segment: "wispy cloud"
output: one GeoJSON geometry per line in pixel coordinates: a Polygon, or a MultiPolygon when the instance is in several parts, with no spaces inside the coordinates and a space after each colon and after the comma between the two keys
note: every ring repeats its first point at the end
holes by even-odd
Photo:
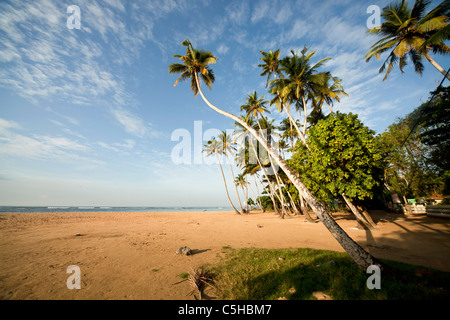
{"type": "Polygon", "coordinates": [[[87,145],[66,137],[34,134],[28,135],[20,131],[24,131],[23,127],[16,122],[0,118],[0,155],[24,158],[29,158],[39,160],[48,160],[69,163],[76,163],[80,161],[87,162],[94,164],[100,164],[104,162],[89,157],[89,152],[93,150],[87,145]]]}
{"type": "MultiPolygon", "coordinates": [[[[0,48],[0,61],[5,62],[0,71],[0,86],[11,89],[24,98],[34,103],[45,101],[63,101],[67,103],[96,106],[114,106],[104,111],[112,110],[115,119],[121,123],[128,132],[138,136],[143,136],[145,132],[144,125],[140,124],[137,118],[126,112],[126,108],[133,100],[133,92],[127,88],[125,80],[117,70],[123,65],[131,65],[133,61],[139,57],[140,49],[144,47],[146,39],[151,41],[153,21],[133,9],[142,7],[126,6],[120,1],[114,0],[102,1],[77,1],[81,11],[81,29],[69,30],[66,26],[67,15],[66,7],[60,3],[48,0],[38,1],[13,1],[0,3],[0,33],[2,37],[0,48]]],[[[165,11],[170,9],[165,2],[161,2],[160,10],[165,11]]],[[[180,2],[173,2],[174,7],[180,2]]]]}
{"type": "Polygon", "coordinates": [[[111,111],[114,116],[121,125],[122,125],[126,132],[141,138],[145,136],[148,132],[148,128],[142,119],[136,115],[125,109],[121,108],[116,108],[111,111]]]}

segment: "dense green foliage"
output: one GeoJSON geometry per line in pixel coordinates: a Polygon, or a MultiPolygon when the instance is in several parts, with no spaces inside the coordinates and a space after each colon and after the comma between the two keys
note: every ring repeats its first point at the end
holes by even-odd
{"type": "Polygon", "coordinates": [[[319,198],[323,200],[331,200],[344,193],[351,199],[363,199],[372,197],[374,187],[379,184],[377,180],[380,171],[381,155],[377,150],[374,140],[374,132],[362,124],[356,114],[343,114],[338,112],[331,114],[325,119],[321,120],[309,130],[307,141],[310,151],[303,144],[297,143],[292,158],[289,162],[290,166],[298,171],[301,178],[309,189],[319,198]]]}
{"type": "Polygon", "coordinates": [[[384,177],[388,188],[390,188],[392,193],[397,193],[405,198],[414,198],[419,199],[431,196],[436,193],[443,195],[449,195],[450,170],[450,86],[433,92],[434,96],[403,118],[399,119],[377,138],[377,143],[382,151],[384,160],[384,177]]]}

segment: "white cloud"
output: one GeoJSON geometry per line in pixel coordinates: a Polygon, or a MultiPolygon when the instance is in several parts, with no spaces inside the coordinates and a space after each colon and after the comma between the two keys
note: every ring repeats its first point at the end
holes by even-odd
{"type": "Polygon", "coordinates": [[[227,45],[223,44],[221,44],[217,49],[217,53],[220,55],[224,55],[229,51],[229,47],[227,45]]]}
{"type": "Polygon", "coordinates": [[[66,163],[76,163],[80,161],[96,164],[103,163],[85,155],[92,150],[88,145],[82,144],[74,140],[65,137],[34,134],[30,136],[16,132],[16,130],[24,130],[18,123],[0,118],[0,155],[41,160],[65,162],[66,163]]]}
{"type": "Polygon", "coordinates": [[[127,110],[122,108],[116,108],[111,111],[114,116],[120,124],[124,127],[125,131],[135,136],[142,138],[147,134],[148,128],[145,123],[141,118],[127,110]]]}
{"type": "Polygon", "coordinates": [[[274,22],[278,24],[280,24],[288,22],[293,13],[293,11],[289,3],[283,3],[283,5],[281,8],[274,17],[274,22]]]}
{"type": "Polygon", "coordinates": [[[296,40],[300,39],[306,34],[310,31],[310,24],[305,21],[306,20],[301,19],[297,19],[294,23],[291,30],[290,31],[287,35],[288,40],[296,40]]]}
{"type": "Polygon", "coordinates": [[[261,21],[262,19],[266,17],[267,13],[269,13],[270,5],[269,7],[269,2],[265,1],[255,4],[252,15],[251,20],[254,23],[261,21]]]}
{"type": "Polygon", "coordinates": [[[0,133],[5,132],[10,129],[20,129],[21,127],[17,122],[9,120],[7,120],[0,118],[0,133]]]}
{"type": "Polygon", "coordinates": [[[237,2],[232,2],[226,9],[228,20],[233,24],[241,25],[245,23],[247,21],[249,12],[248,2],[244,1],[235,1],[237,2]]]}

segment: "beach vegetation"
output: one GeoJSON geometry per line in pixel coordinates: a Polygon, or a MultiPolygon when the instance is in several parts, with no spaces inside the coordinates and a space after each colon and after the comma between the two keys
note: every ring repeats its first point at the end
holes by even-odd
{"type": "Polygon", "coordinates": [[[375,132],[364,125],[355,114],[343,114],[338,112],[329,115],[326,119],[321,120],[309,130],[308,141],[309,149],[299,142],[296,146],[292,157],[288,162],[292,168],[297,169],[300,177],[307,187],[321,200],[330,201],[337,198],[343,199],[355,216],[359,224],[365,228],[374,228],[375,224],[370,217],[360,212],[354,203],[355,200],[362,200],[373,197],[374,191],[380,180],[382,161],[382,157],[375,143],[375,132]]]}
{"type": "Polygon", "coordinates": [[[450,293],[450,273],[398,262],[383,260],[384,264],[388,265],[397,271],[395,275],[381,271],[380,278],[381,289],[368,289],[367,282],[370,274],[358,272],[358,268],[352,261],[346,253],[333,251],[306,248],[292,249],[258,249],[254,248],[238,249],[229,248],[221,263],[208,267],[214,275],[216,294],[219,299],[242,300],[316,300],[319,292],[321,297],[325,295],[334,300],[446,300],[450,293]]]}
{"type": "Polygon", "coordinates": [[[382,152],[383,162],[383,180],[386,188],[390,194],[398,194],[405,205],[408,199],[415,199],[419,201],[435,194],[446,195],[450,194],[450,102],[450,87],[446,86],[433,92],[429,100],[423,103],[406,116],[398,119],[384,132],[378,136],[375,141],[379,145],[378,149],[382,152]]]}

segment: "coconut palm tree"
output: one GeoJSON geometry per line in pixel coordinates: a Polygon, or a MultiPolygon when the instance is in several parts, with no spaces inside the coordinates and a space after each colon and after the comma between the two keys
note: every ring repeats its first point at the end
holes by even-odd
{"type": "MultiPolygon", "coordinates": [[[[233,154],[236,150],[234,143],[229,135],[227,135],[226,131],[222,131],[218,136],[217,138],[220,142],[220,150],[219,150],[222,154],[226,156],[227,161],[228,161],[231,173],[231,176],[234,177],[234,173],[233,171],[231,162],[228,156],[228,154],[233,154]]],[[[235,180],[233,180],[233,181],[237,195],[239,204],[242,213],[243,212],[244,212],[239,194],[237,186],[235,180]]]]}
{"type": "Polygon", "coordinates": [[[259,195],[259,190],[257,181],[256,176],[260,177],[258,175],[259,166],[255,164],[249,164],[249,163],[245,166],[244,173],[244,174],[248,175],[253,176],[256,189],[256,194],[254,193],[253,188],[252,189],[250,183],[249,185],[251,190],[259,206],[263,213],[265,212],[265,210],[261,203],[259,195]]]}
{"type": "Polygon", "coordinates": [[[403,0],[400,2],[394,2],[385,7],[381,15],[384,21],[380,26],[372,28],[366,32],[377,35],[380,39],[372,45],[370,50],[365,56],[367,63],[374,56],[379,60],[381,54],[390,51],[390,52],[379,71],[381,73],[385,71],[384,81],[386,80],[393,66],[398,63],[401,72],[404,73],[403,69],[407,63],[408,56],[413,63],[415,70],[418,74],[422,74],[424,67],[422,63],[423,56],[440,72],[450,81],[450,75],[431,57],[430,52],[437,53],[444,55],[450,53],[450,48],[443,41],[450,39],[450,34],[448,13],[450,8],[450,2],[445,0],[432,10],[427,13],[425,12],[431,3],[431,0],[416,0],[413,6],[409,8],[408,1],[403,0]]]}
{"type": "Polygon", "coordinates": [[[275,160],[280,167],[286,174],[288,178],[294,185],[298,191],[303,193],[307,202],[324,225],[358,266],[365,272],[370,265],[378,265],[382,270],[385,266],[353,240],[336,222],[330,215],[324,205],[317,200],[288,165],[275,149],[274,150],[260,134],[253,128],[247,125],[247,123],[238,117],[215,106],[205,96],[200,86],[199,73],[203,79],[208,78],[205,83],[210,86],[214,80],[211,76],[212,72],[208,65],[216,62],[216,58],[209,52],[195,49],[188,39],[181,44],[187,47],[187,51],[185,56],[176,56],[184,63],[182,68],[179,64],[169,65],[169,73],[182,73],[183,79],[188,80],[191,76],[191,88],[195,94],[199,93],[206,104],[214,111],[231,119],[246,128],[268,152],[275,160]]]}
{"type": "Polygon", "coordinates": [[[214,137],[213,139],[209,141],[204,145],[204,149],[201,151],[206,153],[207,156],[211,156],[213,154],[215,155],[221,172],[227,196],[229,202],[232,207],[237,214],[241,214],[240,213],[234,206],[230,198],[225,177],[221,164],[219,157],[219,154],[223,153],[221,145],[214,137]]]}
{"type": "Polygon", "coordinates": [[[314,102],[314,109],[317,113],[320,109],[321,111],[324,101],[328,105],[331,113],[333,113],[332,105],[334,101],[340,102],[341,96],[348,96],[348,94],[344,91],[343,86],[339,83],[343,80],[333,76],[332,77],[331,73],[327,72],[322,80],[316,93],[316,98],[314,102]]]}
{"type": "Polygon", "coordinates": [[[307,54],[308,50],[305,46],[301,52],[301,56],[298,56],[295,52],[291,50],[291,56],[283,58],[280,63],[280,71],[284,74],[284,78],[275,79],[270,82],[270,92],[273,94],[278,94],[281,98],[281,102],[286,105],[294,105],[299,108],[303,108],[304,118],[304,125],[302,135],[306,136],[307,114],[307,101],[314,101],[315,96],[318,89],[323,87],[321,84],[326,76],[326,73],[317,71],[329,58],[323,59],[312,65],[310,60],[315,53],[315,50],[307,54]]]}
{"type": "MultiPolygon", "coordinates": [[[[246,128],[239,123],[235,121],[235,127],[237,127],[235,134],[238,140],[243,141],[243,147],[240,148],[235,159],[238,164],[242,168],[250,164],[256,165],[257,170],[261,170],[266,179],[269,183],[268,184],[270,191],[266,189],[266,188],[258,176],[258,179],[261,183],[272,201],[274,210],[278,214],[280,214],[279,210],[274,197],[279,195],[275,194],[275,189],[268,177],[265,167],[269,163],[268,159],[262,163],[260,157],[260,153],[255,145],[254,137],[250,133],[246,128]]],[[[240,118],[249,126],[256,129],[255,119],[249,118],[243,115],[240,118]]]]}
{"type": "MultiPolygon", "coordinates": [[[[266,106],[268,102],[267,100],[264,100],[264,94],[259,98],[256,91],[248,96],[245,104],[240,107],[241,111],[245,111],[247,118],[252,118],[256,119],[256,122],[260,131],[260,135],[266,136],[266,139],[269,145],[270,144],[271,133],[267,131],[271,131],[274,129],[273,124],[273,120],[270,124],[263,116],[264,112],[270,113],[266,106]],[[261,128],[261,123],[266,124],[265,128],[261,128]],[[268,133],[267,135],[263,135],[263,130],[268,133]],[[262,119],[259,118],[262,117],[262,119]]],[[[282,205],[281,216],[283,219],[285,212],[285,208],[280,186],[279,181],[277,170],[276,171],[272,160],[269,155],[269,160],[278,185],[278,189],[280,194],[281,205],[282,205]]]]}
{"type": "MultiPolygon", "coordinates": [[[[280,48],[274,52],[272,50],[268,53],[261,51],[259,52],[264,56],[259,59],[265,63],[257,65],[262,68],[263,72],[259,75],[263,76],[267,75],[266,88],[268,87],[270,77],[273,75],[274,79],[277,80],[277,75],[281,74],[279,69],[281,61],[280,58],[280,48]]],[[[285,110],[291,123],[296,129],[300,138],[301,138],[304,144],[308,147],[305,138],[303,134],[300,130],[296,121],[292,117],[290,113],[289,107],[289,103],[286,105],[281,96],[278,90],[274,89],[271,93],[275,95],[275,96],[270,103],[271,105],[275,104],[280,112],[285,110]]]]}
{"type": "Polygon", "coordinates": [[[258,67],[262,67],[263,71],[260,75],[263,76],[267,76],[266,85],[266,89],[267,89],[269,82],[270,78],[272,75],[276,78],[279,73],[280,53],[280,49],[279,49],[275,51],[269,51],[268,53],[263,51],[259,52],[264,56],[259,59],[265,63],[263,64],[259,64],[258,67]]]}
{"type": "Polygon", "coordinates": [[[246,200],[247,206],[246,204],[247,209],[243,212],[249,213],[248,202],[248,184],[244,174],[243,173],[236,175],[234,182],[235,180],[235,185],[241,187],[243,193],[246,200]]]}

